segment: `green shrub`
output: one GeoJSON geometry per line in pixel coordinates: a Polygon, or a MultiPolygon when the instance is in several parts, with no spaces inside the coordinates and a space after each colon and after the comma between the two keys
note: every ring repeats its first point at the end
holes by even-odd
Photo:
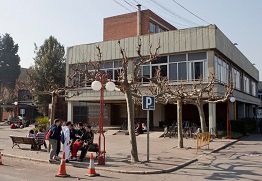
{"type": "Polygon", "coordinates": [[[36,118],[36,127],[39,131],[40,127],[43,131],[46,131],[49,127],[50,123],[48,117],[40,117],[36,118]]]}

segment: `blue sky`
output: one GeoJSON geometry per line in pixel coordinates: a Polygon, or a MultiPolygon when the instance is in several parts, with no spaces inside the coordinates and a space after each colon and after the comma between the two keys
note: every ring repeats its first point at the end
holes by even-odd
{"type": "MultiPolygon", "coordinates": [[[[102,41],[103,33],[103,18],[106,17],[129,12],[129,11],[119,5],[112,0],[53,0],[0,0],[0,34],[9,33],[19,45],[19,52],[22,67],[28,67],[33,64],[34,50],[34,43],[41,45],[46,38],[53,35],[66,47],[78,44],[83,44],[102,41]]],[[[262,27],[262,0],[212,0],[175,0],[210,23],[215,24],[234,42],[238,43],[238,47],[261,72],[260,76],[262,79],[262,37],[261,33],[262,27]]],[[[140,2],[144,7],[149,8],[159,15],[171,22],[175,26],[179,28],[201,25],[207,25],[200,21],[170,0],[125,0],[131,3],[140,2]],[[157,2],[171,10],[173,15],[157,6],[153,1],[157,2]],[[173,14],[181,16],[181,18],[173,14]]],[[[129,9],[135,12],[135,9],[130,6],[123,0],[114,0],[121,3],[129,9]]]]}

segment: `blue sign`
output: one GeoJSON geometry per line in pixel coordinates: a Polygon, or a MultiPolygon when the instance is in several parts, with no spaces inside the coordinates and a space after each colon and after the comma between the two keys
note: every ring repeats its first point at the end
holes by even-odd
{"type": "Polygon", "coordinates": [[[142,96],[142,109],[145,110],[155,110],[155,97],[153,96],[142,96]]]}

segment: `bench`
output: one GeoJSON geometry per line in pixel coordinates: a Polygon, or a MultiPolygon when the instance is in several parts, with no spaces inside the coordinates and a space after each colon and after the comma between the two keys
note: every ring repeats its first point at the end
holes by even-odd
{"type": "Polygon", "coordinates": [[[24,137],[14,136],[10,136],[10,137],[12,140],[13,144],[12,148],[13,150],[14,146],[17,146],[21,149],[19,145],[20,144],[25,144],[32,145],[32,148],[36,148],[37,147],[37,143],[35,139],[34,138],[24,137]]]}

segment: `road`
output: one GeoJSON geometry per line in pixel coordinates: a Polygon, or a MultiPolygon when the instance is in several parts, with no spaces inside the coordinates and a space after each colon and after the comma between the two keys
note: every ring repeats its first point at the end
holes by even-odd
{"type": "Polygon", "coordinates": [[[58,169],[58,165],[53,165],[49,164],[8,158],[4,158],[4,162],[5,166],[0,166],[0,181],[42,181],[65,180],[124,180],[129,181],[137,179],[154,181],[183,180],[195,181],[200,180],[241,180],[262,181],[262,135],[253,135],[231,146],[226,149],[214,154],[202,157],[198,162],[176,172],[167,174],[151,175],[129,175],[106,172],[98,172],[102,175],[99,177],[92,178],[85,176],[86,169],[67,167],[67,171],[72,177],[64,179],[54,177],[58,169]]]}

